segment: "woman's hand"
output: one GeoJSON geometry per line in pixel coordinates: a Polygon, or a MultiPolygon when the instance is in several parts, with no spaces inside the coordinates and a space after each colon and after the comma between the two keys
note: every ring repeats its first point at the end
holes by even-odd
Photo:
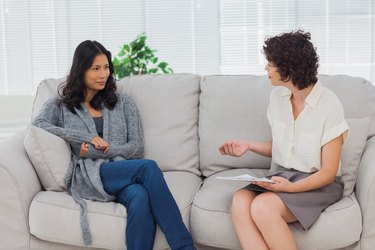
{"type": "Polygon", "coordinates": [[[89,149],[88,144],[86,143],[82,143],[80,149],[80,156],[82,157],[86,157],[88,155],[89,149]]]}
{"type": "Polygon", "coordinates": [[[276,192],[294,192],[293,189],[294,186],[292,182],[291,183],[288,179],[278,176],[274,176],[270,179],[274,181],[274,183],[266,182],[255,182],[257,181],[251,182],[251,183],[259,186],[268,190],[276,192]]]}
{"type": "Polygon", "coordinates": [[[220,153],[223,155],[228,155],[236,157],[240,157],[241,156],[249,150],[249,143],[244,141],[227,141],[229,142],[225,142],[219,149],[220,153]]]}
{"type": "Polygon", "coordinates": [[[94,146],[94,148],[98,150],[102,150],[105,153],[107,153],[109,149],[109,145],[107,141],[102,138],[98,136],[94,136],[91,142],[94,146]]]}

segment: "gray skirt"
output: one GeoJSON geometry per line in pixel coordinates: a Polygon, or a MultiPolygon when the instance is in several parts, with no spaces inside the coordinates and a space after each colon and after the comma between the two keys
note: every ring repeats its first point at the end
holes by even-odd
{"type": "MultiPolygon", "coordinates": [[[[303,228],[305,230],[309,229],[318,218],[323,210],[327,208],[327,207],[341,199],[343,195],[343,189],[344,185],[342,180],[340,177],[336,177],[335,181],[330,184],[318,189],[304,192],[293,193],[279,192],[275,192],[296,218],[303,228]]],[[[279,167],[278,170],[272,172],[266,177],[278,176],[283,177],[292,182],[295,182],[311,175],[311,173],[305,173],[290,169],[279,167]]],[[[260,193],[265,192],[271,192],[254,184],[250,184],[241,189],[253,191],[260,193]]]]}

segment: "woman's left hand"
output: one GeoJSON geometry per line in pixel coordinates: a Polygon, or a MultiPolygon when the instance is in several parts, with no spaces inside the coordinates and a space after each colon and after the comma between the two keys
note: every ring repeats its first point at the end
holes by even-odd
{"type": "Polygon", "coordinates": [[[105,153],[107,153],[109,149],[109,145],[108,142],[99,136],[94,136],[91,142],[94,145],[95,149],[100,150],[101,150],[105,153]]]}
{"type": "Polygon", "coordinates": [[[276,183],[262,182],[252,182],[252,184],[254,184],[264,188],[271,191],[278,192],[293,192],[293,183],[288,180],[288,179],[278,176],[274,176],[270,179],[272,180],[276,183]]]}

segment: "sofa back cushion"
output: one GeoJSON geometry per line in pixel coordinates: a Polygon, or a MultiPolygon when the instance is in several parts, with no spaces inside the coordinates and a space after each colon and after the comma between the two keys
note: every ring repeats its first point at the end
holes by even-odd
{"type": "MultiPolygon", "coordinates": [[[[145,149],[145,158],[153,159],[158,163],[161,169],[165,171],[172,170],[181,170],[200,175],[199,166],[198,133],[198,116],[199,88],[200,76],[192,74],[175,74],[173,75],[147,75],[126,77],[117,82],[118,92],[126,93],[132,97],[138,108],[141,118],[144,133],[145,149]]],[[[64,78],[58,79],[47,79],[42,81],[38,88],[33,107],[32,116],[35,117],[45,101],[52,97],[57,96],[57,86],[66,79],[64,78]]]]}
{"type": "Polygon", "coordinates": [[[44,79],[38,86],[32,109],[32,118],[35,118],[38,114],[44,103],[51,98],[54,97],[58,96],[58,92],[57,91],[59,84],[63,83],[66,79],[66,77],[56,79],[52,78],[44,79]]]}
{"type": "Polygon", "coordinates": [[[204,176],[209,176],[219,171],[234,168],[269,168],[271,163],[271,159],[252,153],[248,153],[239,158],[227,156],[222,156],[219,152],[218,148],[227,140],[271,140],[271,130],[266,115],[272,85],[265,76],[255,76],[245,75],[243,76],[209,76],[203,77],[201,84],[201,90],[199,112],[200,163],[201,169],[204,176]]]}
{"type": "Polygon", "coordinates": [[[369,118],[362,118],[360,119],[346,119],[349,126],[350,130],[349,136],[345,142],[342,148],[341,155],[341,173],[342,179],[344,183],[344,188],[343,195],[346,196],[350,195],[353,191],[356,182],[357,174],[360,162],[367,139],[369,132],[371,122],[369,118]]]}
{"type": "Polygon", "coordinates": [[[163,171],[176,170],[181,170],[190,172],[200,175],[199,166],[198,118],[199,88],[200,76],[192,74],[176,74],[172,75],[147,75],[127,77],[118,82],[119,90],[125,92],[132,97],[138,108],[141,117],[144,134],[145,150],[145,158],[149,158],[155,160],[163,171]]]}
{"type": "Polygon", "coordinates": [[[370,136],[375,135],[375,86],[370,82],[364,79],[359,77],[355,77],[344,75],[319,75],[319,81],[325,86],[333,91],[337,95],[341,102],[344,108],[346,118],[360,118],[369,117],[371,121],[371,126],[369,132],[370,136]]]}

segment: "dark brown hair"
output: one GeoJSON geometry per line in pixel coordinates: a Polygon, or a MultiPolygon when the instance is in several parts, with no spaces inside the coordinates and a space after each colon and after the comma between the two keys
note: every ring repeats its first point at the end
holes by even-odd
{"type": "Polygon", "coordinates": [[[268,61],[277,67],[282,81],[287,81],[291,80],[294,86],[301,90],[317,82],[317,71],[319,64],[318,65],[319,58],[316,52],[316,49],[311,42],[311,36],[309,32],[304,32],[302,29],[297,31],[288,33],[283,33],[276,36],[267,38],[263,47],[263,51],[268,61]]]}
{"type": "Polygon", "coordinates": [[[102,45],[99,42],[87,40],[80,43],[77,47],[74,53],[72,65],[68,76],[66,82],[59,86],[59,93],[62,98],[60,104],[64,103],[71,112],[75,113],[74,107],[80,109],[86,93],[86,86],[84,80],[84,72],[91,67],[96,56],[103,54],[107,57],[109,65],[110,74],[108,78],[104,89],[99,91],[93,98],[90,103],[94,109],[101,109],[102,102],[108,109],[113,109],[117,102],[117,97],[115,93],[116,89],[116,83],[113,77],[114,69],[111,59],[111,53],[102,45]]]}

